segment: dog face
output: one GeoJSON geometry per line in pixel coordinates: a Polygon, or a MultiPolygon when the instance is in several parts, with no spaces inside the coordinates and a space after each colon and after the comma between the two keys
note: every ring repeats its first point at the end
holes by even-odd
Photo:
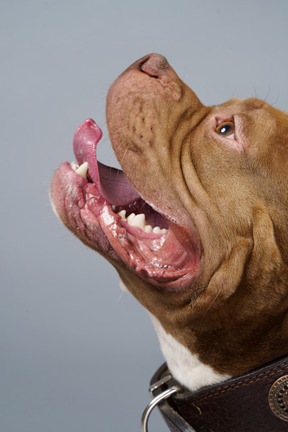
{"type": "Polygon", "coordinates": [[[88,120],[79,127],[74,136],[74,153],[81,168],[72,167],[66,162],[57,169],[51,185],[51,197],[54,209],[61,220],[80,240],[103,255],[114,265],[127,288],[160,323],[161,327],[192,354],[221,374],[238,375],[286,353],[288,327],[286,323],[288,239],[287,213],[288,203],[287,183],[288,175],[288,118],[286,114],[257,99],[233,99],[219,106],[205,107],[190,88],[184,84],[162,56],[150,55],[141,59],[128,68],[113,84],[107,97],[107,122],[112,145],[124,172],[112,169],[97,162],[96,147],[102,132],[92,120],[88,120]]]}

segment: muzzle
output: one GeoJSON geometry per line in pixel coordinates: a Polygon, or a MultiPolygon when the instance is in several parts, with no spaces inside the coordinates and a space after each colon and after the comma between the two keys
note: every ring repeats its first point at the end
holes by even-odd
{"type": "Polygon", "coordinates": [[[228,380],[220,384],[209,386],[194,392],[189,391],[174,379],[165,363],[155,374],[151,380],[150,392],[152,399],[144,411],[142,418],[142,432],[148,432],[148,420],[151,413],[157,405],[171,432],[288,432],[288,355],[274,362],[239,377],[228,380]]]}

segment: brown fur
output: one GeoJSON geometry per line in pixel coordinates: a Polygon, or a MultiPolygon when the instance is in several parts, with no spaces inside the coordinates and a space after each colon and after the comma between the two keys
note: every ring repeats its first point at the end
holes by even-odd
{"type": "Polygon", "coordinates": [[[287,278],[287,226],[288,132],[288,115],[256,99],[229,101],[220,106],[204,107],[196,96],[177,76],[170,67],[156,79],[138,72],[137,68],[132,67],[123,74],[112,87],[108,98],[107,117],[111,139],[116,153],[127,176],[145,198],[161,209],[173,206],[187,217],[192,216],[203,244],[202,270],[195,285],[179,293],[144,287],[137,276],[127,276],[127,269],[120,271],[125,283],[144,306],[156,315],[166,330],[209,365],[219,372],[237,375],[284,354],[288,351],[287,300],[288,295],[287,278]],[[227,120],[237,113],[242,120],[241,127],[246,144],[244,155],[228,148],[214,137],[209,129],[209,118],[215,115],[227,120]],[[133,142],[133,151],[129,150],[133,142]]]}
{"type": "MultiPolygon", "coordinates": [[[[287,190],[288,172],[288,115],[257,99],[233,99],[221,105],[209,107],[203,105],[189,87],[184,84],[162,57],[155,55],[141,59],[125,71],[111,87],[107,101],[107,121],[112,145],[126,175],[142,196],[164,215],[174,218],[178,224],[200,239],[202,250],[200,265],[193,283],[176,289],[149,283],[123,263],[109,257],[127,287],[142,304],[159,319],[163,327],[202,361],[221,373],[238,375],[280,356],[288,352],[288,325],[287,318],[288,296],[288,194],[287,190]],[[230,148],[225,139],[215,133],[215,118],[226,121],[237,117],[237,130],[244,150],[240,151],[230,148]]],[[[89,247],[95,247],[86,239],[82,239],[89,247]]]]}

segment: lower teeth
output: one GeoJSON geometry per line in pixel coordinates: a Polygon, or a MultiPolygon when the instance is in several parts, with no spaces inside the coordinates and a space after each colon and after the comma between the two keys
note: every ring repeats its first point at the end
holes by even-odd
{"type": "Polygon", "coordinates": [[[131,226],[140,228],[143,231],[147,233],[151,233],[152,232],[156,234],[164,234],[168,231],[165,229],[161,229],[161,228],[157,226],[153,228],[152,227],[151,225],[147,225],[145,221],[145,216],[143,213],[135,215],[136,214],[132,213],[126,218],[126,210],[123,210],[119,212],[118,213],[122,220],[127,222],[131,226]]]}
{"type": "Polygon", "coordinates": [[[70,165],[74,172],[75,172],[86,180],[87,180],[88,164],[89,163],[85,162],[79,166],[74,162],[73,161],[70,165]]]}

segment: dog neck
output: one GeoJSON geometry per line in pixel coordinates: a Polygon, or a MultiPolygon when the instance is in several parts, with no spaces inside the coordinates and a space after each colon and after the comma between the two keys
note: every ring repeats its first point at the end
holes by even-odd
{"type": "Polygon", "coordinates": [[[179,342],[170,334],[166,332],[157,318],[149,312],[150,316],[158,337],[161,349],[170,371],[177,380],[180,383],[190,390],[193,391],[197,390],[205,386],[219,383],[230,378],[230,375],[220,374],[214,371],[213,368],[201,362],[196,354],[192,354],[188,349],[179,342]]]}
{"type": "MultiPolygon", "coordinates": [[[[186,347],[179,342],[170,334],[165,331],[160,322],[154,315],[148,312],[150,316],[159,340],[161,349],[170,371],[177,381],[191,391],[197,390],[205,386],[220,383],[230,378],[230,375],[217,373],[213,368],[201,362],[196,354],[192,354],[186,347]]],[[[120,288],[125,292],[129,292],[126,286],[120,278],[119,282],[120,288]]]]}

